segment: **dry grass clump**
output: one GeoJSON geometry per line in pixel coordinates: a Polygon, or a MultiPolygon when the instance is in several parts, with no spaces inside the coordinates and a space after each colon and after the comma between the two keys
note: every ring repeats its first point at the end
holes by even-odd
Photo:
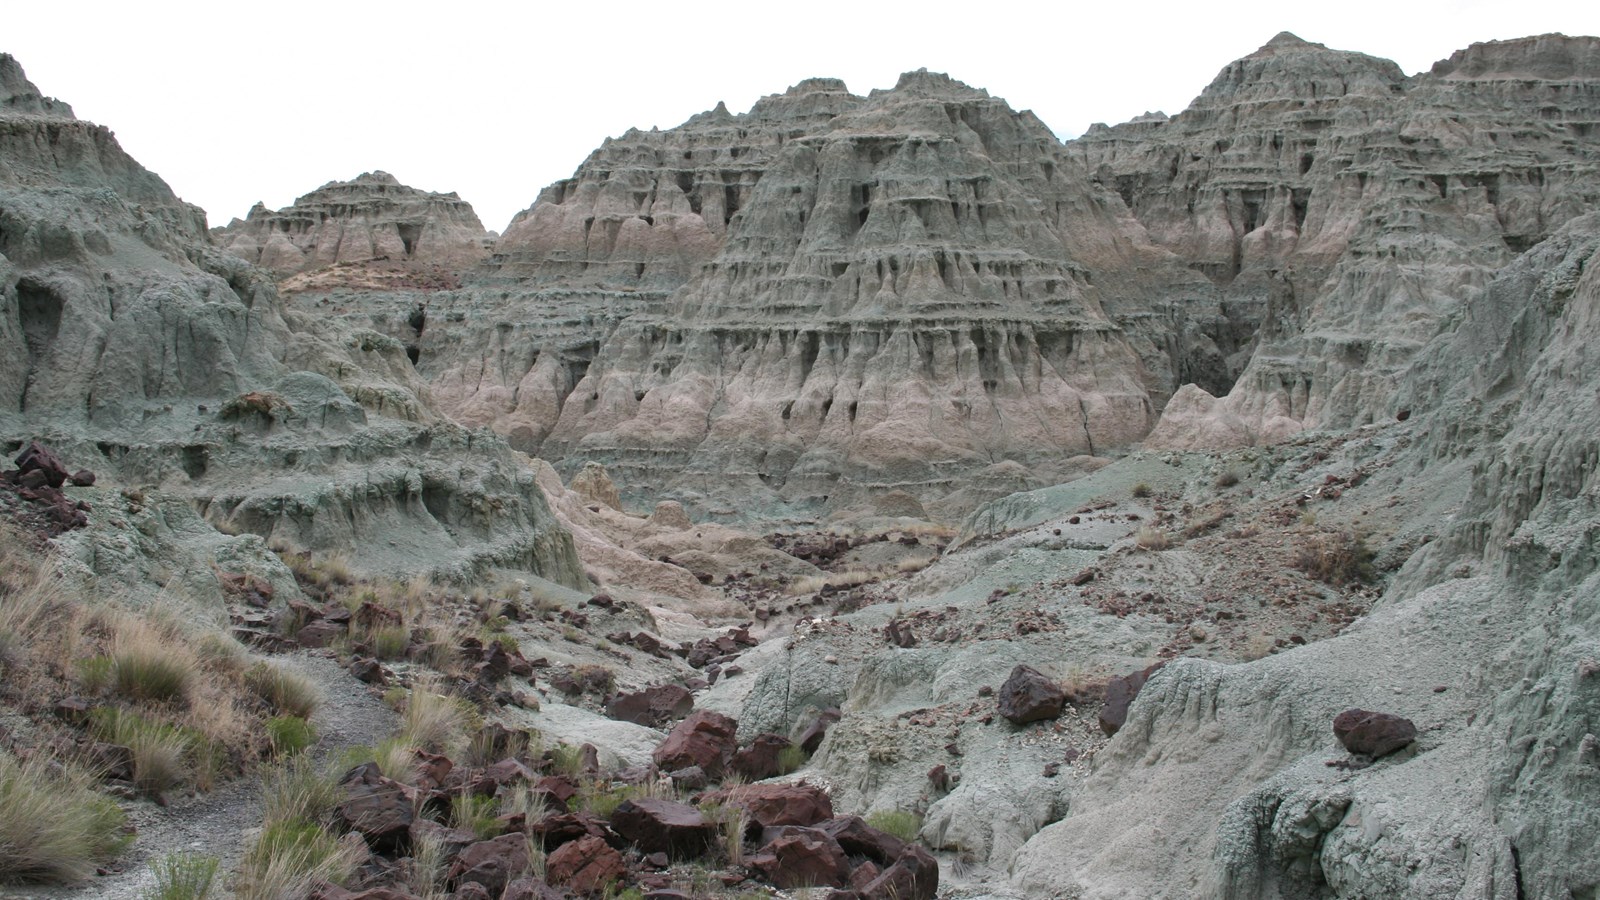
{"type": "Polygon", "coordinates": [[[1297,552],[1293,565],[1312,577],[1329,584],[1339,586],[1370,582],[1374,576],[1373,560],[1375,555],[1367,546],[1363,538],[1348,531],[1313,535],[1297,552]]]}
{"type": "Polygon", "coordinates": [[[94,711],[92,718],[92,731],[100,740],[129,748],[132,754],[134,784],[139,790],[160,801],[167,792],[194,777],[197,761],[212,750],[202,736],[192,730],[143,716],[135,712],[106,707],[94,711]]]}
{"type": "Polygon", "coordinates": [[[141,619],[125,615],[116,625],[116,634],[110,655],[112,687],[120,695],[130,700],[157,703],[186,703],[192,685],[198,676],[200,668],[199,660],[188,645],[141,619]]]}
{"type": "Polygon", "coordinates": [[[1149,551],[1159,551],[1168,549],[1170,545],[1170,540],[1165,532],[1155,527],[1146,525],[1139,528],[1136,539],[1137,545],[1142,549],[1149,551]]]}
{"type": "Polygon", "coordinates": [[[114,802],[96,791],[94,776],[74,766],[63,766],[42,753],[23,761],[0,749],[0,882],[77,882],[94,874],[97,865],[115,858],[128,843],[123,814],[114,802]]]}
{"type": "Polygon", "coordinates": [[[475,709],[463,700],[441,693],[437,681],[420,682],[407,697],[402,717],[401,739],[410,746],[437,753],[454,754],[465,745],[468,732],[478,730],[479,718],[475,709]]]}
{"type": "Polygon", "coordinates": [[[430,831],[417,835],[412,842],[410,855],[403,863],[404,885],[413,894],[425,900],[441,900],[448,895],[447,884],[448,863],[451,855],[450,849],[438,833],[430,831]]]}
{"type": "Polygon", "coordinates": [[[805,576],[798,579],[790,586],[789,592],[794,595],[801,595],[815,593],[825,588],[841,588],[857,586],[875,581],[879,577],[878,573],[859,569],[852,569],[842,572],[830,573],[814,576],[805,576]]]}
{"type": "Polygon", "coordinates": [[[263,661],[252,666],[244,672],[245,682],[277,712],[307,720],[321,703],[320,691],[314,682],[302,675],[288,670],[276,663],[263,661]]]}
{"type": "Polygon", "coordinates": [[[279,900],[307,895],[313,881],[318,879],[338,884],[348,881],[357,867],[360,848],[351,843],[342,843],[330,831],[319,824],[301,821],[291,821],[268,826],[242,860],[235,887],[238,900],[279,900]]]}
{"type": "Polygon", "coordinates": [[[928,567],[934,561],[933,557],[912,557],[902,560],[896,564],[896,571],[901,574],[912,574],[920,571],[928,567]]]}

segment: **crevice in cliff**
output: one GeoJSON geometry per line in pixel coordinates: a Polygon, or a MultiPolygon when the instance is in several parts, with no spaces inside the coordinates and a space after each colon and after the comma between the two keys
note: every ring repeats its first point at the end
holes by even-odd
{"type": "Polygon", "coordinates": [[[27,368],[20,408],[26,412],[28,405],[28,393],[33,386],[34,378],[40,364],[46,359],[58,333],[65,303],[63,298],[49,287],[31,278],[22,278],[17,285],[19,321],[28,353],[27,368]]]}

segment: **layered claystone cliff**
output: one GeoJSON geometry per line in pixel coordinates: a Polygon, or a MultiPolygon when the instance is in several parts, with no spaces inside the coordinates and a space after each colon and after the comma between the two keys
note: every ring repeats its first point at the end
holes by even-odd
{"type": "Polygon", "coordinates": [[[463,421],[490,424],[528,452],[602,461],[630,488],[671,488],[692,499],[756,498],[756,505],[839,503],[840,485],[896,486],[938,497],[961,474],[1010,459],[1049,469],[1062,458],[1120,448],[1142,436],[1174,383],[1175,359],[1217,354],[1214,343],[1190,323],[1217,315],[1212,286],[1147,241],[1112,193],[1092,185],[1039,119],[950,78],[925,72],[908,73],[894,89],[852,98],[837,81],[812,79],[736,117],[719,108],[668,132],[632,133],[606,146],[511,226],[481,284],[430,304],[420,363],[441,402],[463,421]],[[1143,290],[1155,280],[1174,289],[1155,302],[1143,290]],[[1160,322],[1141,331],[1121,321],[1160,322]]]}
{"type": "Polygon", "coordinates": [[[272,212],[259,202],[242,221],[236,219],[216,232],[217,243],[227,252],[266,269],[283,279],[339,266],[348,270],[318,279],[303,278],[287,282],[285,287],[304,289],[312,285],[360,284],[360,277],[371,277],[371,267],[409,273],[414,279],[431,268],[450,275],[470,267],[485,258],[492,240],[470,205],[454,193],[429,192],[406,186],[386,172],[374,171],[347,181],[334,181],[298,198],[291,206],[272,212]]]}
{"type": "Polygon", "coordinates": [[[521,567],[573,585],[583,579],[569,535],[554,522],[531,473],[499,438],[441,421],[399,341],[369,330],[344,328],[285,309],[270,275],[211,245],[202,211],[178,199],[163,181],[124,153],[108,129],[73,118],[67,105],[42,97],[11,57],[0,55],[0,449],[9,454],[29,439],[40,438],[110,482],[146,487],[204,508],[212,521],[327,551],[349,550],[358,566],[461,576],[494,564],[521,567]]]}
{"type": "Polygon", "coordinates": [[[1103,180],[1114,185],[1151,236],[1220,285],[1228,309],[1249,309],[1261,327],[1238,383],[1224,393],[1202,383],[1179,392],[1150,440],[1151,446],[1229,446],[1274,440],[1304,428],[1353,426],[1397,415],[1396,384],[1420,348],[1449,325],[1502,268],[1600,198],[1600,64],[1600,40],[1553,35],[1474,45],[1412,79],[1385,61],[1310,44],[1286,34],[1224,70],[1187,111],[1170,119],[1151,119],[1094,131],[1068,146],[1103,180]]]}

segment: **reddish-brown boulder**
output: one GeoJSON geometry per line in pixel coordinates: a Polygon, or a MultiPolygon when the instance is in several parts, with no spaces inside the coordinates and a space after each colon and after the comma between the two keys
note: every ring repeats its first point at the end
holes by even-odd
{"type": "Polygon", "coordinates": [[[661,684],[628,694],[620,694],[607,705],[606,714],[611,718],[651,727],[658,727],[668,722],[688,715],[693,709],[693,696],[687,689],[675,684],[661,684]]]}
{"type": "Polygon", "coordinates": [[[506,758],[487,767],[472,781],[471,788],[472,793],[482,796],[493,796],[503,786],[520,784],[534,780],[538,775],[516,758],[506,758]]]}
{"type": "Polygon", "coordinates": [[[642,798],[625,801],[616,808],[610,819],[612,829],[647,853],[663,852],[678,858],[689,858],[701,854],[713,844],[717,835],[717,828],[694,807],[663,799],[642,798]]]}
{"type": "Polygon", "coordinates": [[[830,796],[819,787],[806,783],[790,784],[758,784],[738,786],[709,794],[708,800],[739,806],[747,810],[752,820],[764,827],[784,825],[811,826],[834,817],[830,796]]]}
{"type": "Polygon", "coordinates": [[[64,464],[55,453],[37,441],[31,441],[13,461],[21,473],[41,472],[45,484],[52,488],[60,488],[68,477],[68,472],[64,464]]]}
{"type": "Polygon", "coordinates": [[[626,875],[626,866],[622,856],[601,838],[591,835],[564,844],[548,855],[546,863],[546,876],[548,881],[580,893],[596,892],[614,883],[626,875]]]}
{"type": "Polygon", "coordinates": [[[462,850],[450,870],[449,878],[461,884],[475,882],[481,885],[494,897],[498,897],[512,878],[526,871],[530,861],[527,837],[522,834],[508,834],[493,839],[474,843],[462,850]]]}
{"type": "Polygon", "coordinates": [[[1066,701],[1065,693],[1056,682],[1030,666],[1019,665],[1014,668],[1006,681],[999,690],[998,707],[999,713],[1014,724],[1021,725],[1036,721],[1058,718],[1066,701]]]}
{"type": "Polygon", "coordinates": [[[342,778],[340,784],[346,796],[335,808],[336,815],[350,830],[359,833],[374,851],[387,854],[404,853],[409,847],[411,826],[415,818],[412,800],[402,784],[382,776],[375,763],[367,763],[353,769],[342,778]]]}
{"type": "Polygon", "coordinates": [[[416,846],[417,842],[426,839],[436,842],[441,848],[445,859],[453,857],[469,846],[480,841],[478,835],[469,830],[449,827],[440,823],[424,818],[415,820],[411,827],[412,846],[416,846]]]}
{"type": "Polygon", "coordinates": [[[866,900],[932,900],[936,897],[939,878],[939,870],[937,862],[929,852],[919,845],[912,844],[907,846],[898,859],[874,880],[859,890],[860,896],[866,900]]]}
{"type": "Polygon", "coordinates": [[[736,734],[737,722],[729,717],[710,710],[700,710],[693,713],[677,725],[653,754],[653,760],[662,770],[670,771],[698,765],[709,777],[716,778],[723,773],[737,747],[736,734]]]}
{"type": "Polygon", "coordinates": [[[1409,719],[1393,714],[1355,709],[1349,709],[1337,715],[1333,721],[1333,731],[1344,747],[1352,753],[1362,754],[1376,758],[1396,751],[1416,741],[1417,731],[1414,723],[1409,719]]]}
{"type": "Polygon", "coordinates": [[[569,807],[569,801],[578,794],[578,786],[567,776],[546,776],[541,778],[532,789],[532,793],[542,798],[546,807],[557,812],[565,812],[569,807]]]}
{"type": "Polygon", "coordinates": [[[1125,724],[1131,704],[1150,677],[1165,664],[1157,663],[1141,671],[1125,676],[1114,677],[1107,682],[1105,690],[1105,702],[1098,717],[1104,734],[1113,735],[1125,724]]]}
{"type": "Polygon", "coordinates": [[[891,834],[871,827],[859,816],[844,816],[819,823],[817,828],[830,836],[851,856],[864,856],[884,866],[892,865],[901,855],[907,847],[906,842],[891,834]]]}
{"type": "Polygon", "coordinates": [[[606,833],[604,821],[588,814],[555,813],[525,824],[524,831],[532,838],[538,841],[543,849],[548,852],[568,843],[587,837],[604,837],[606,833]]]}
{"type": "Polygon", "coordinates": [[[346,634],[346,629],[338,624],[322,620],[309,622],[295,633],[295,639],[302,647],[311,648],[321,648],[330,646],[343,638],[346,634]]]}
{"type": "Polygon", "coordinates": [[[766,880],[780,888],[831,886],[840,887],[848,882],[850,871],[848,860],[839,845],[824,832],[811,828],[789,828],[780,836],[769,842],[755,855],[749,859],[749,865],[761,873],[766,880]]]}
{"type": "Polygon", "coordinates": [[[749,745],[737,751],[731,761],[732,769],[750,781],[759,781],[781,774],[780,756],[783,750],[793,745],[788,739],[774,733],[764,733],[756,736],[749,745]]]}

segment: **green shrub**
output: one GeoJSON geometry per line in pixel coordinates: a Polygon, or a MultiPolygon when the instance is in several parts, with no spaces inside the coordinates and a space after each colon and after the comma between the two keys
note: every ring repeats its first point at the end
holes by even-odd
{"type": "Polygon", "coordinates": [[[914,813],[898,810],[882,810],[867,816],[866,821],[869,826],[892,835],[910,843],[916,841],[922,825],[922,817],[914,813]]]}
{"type": "Polygon", "coordinates": [[[266,729],[273,754],[279,757],[291,756],[300,752],[316,742],[316,731],[305,719],[292,715],[272,718],[265,723],[266,729]]]}
{"type": "Polygon", "coordinates": [[[0,882],[75,882],[93,875],[97,866],[116,857],[128,843],[122,811],[110,799],[94,790],[94,777],[74,767],[61,768],[42,753],[22,762],[9,752],[0,749],[0,882]]]}
{"type": "Polygon", "coordinates": [[[1144,482],[1134,484],[1131,490],[1131,495],[1135,498],[1149,498],[1152,494],[1152,490],[1149,484],[1144,482]]]}
{"type": "Polygon", "coordinates": [[[152,863],[151,867],[156,881],[156,886],[142,894],[142,900],[205,900],[212,891],[220,861],[217,857],[187,853],[172,853],[152,863]]]}

